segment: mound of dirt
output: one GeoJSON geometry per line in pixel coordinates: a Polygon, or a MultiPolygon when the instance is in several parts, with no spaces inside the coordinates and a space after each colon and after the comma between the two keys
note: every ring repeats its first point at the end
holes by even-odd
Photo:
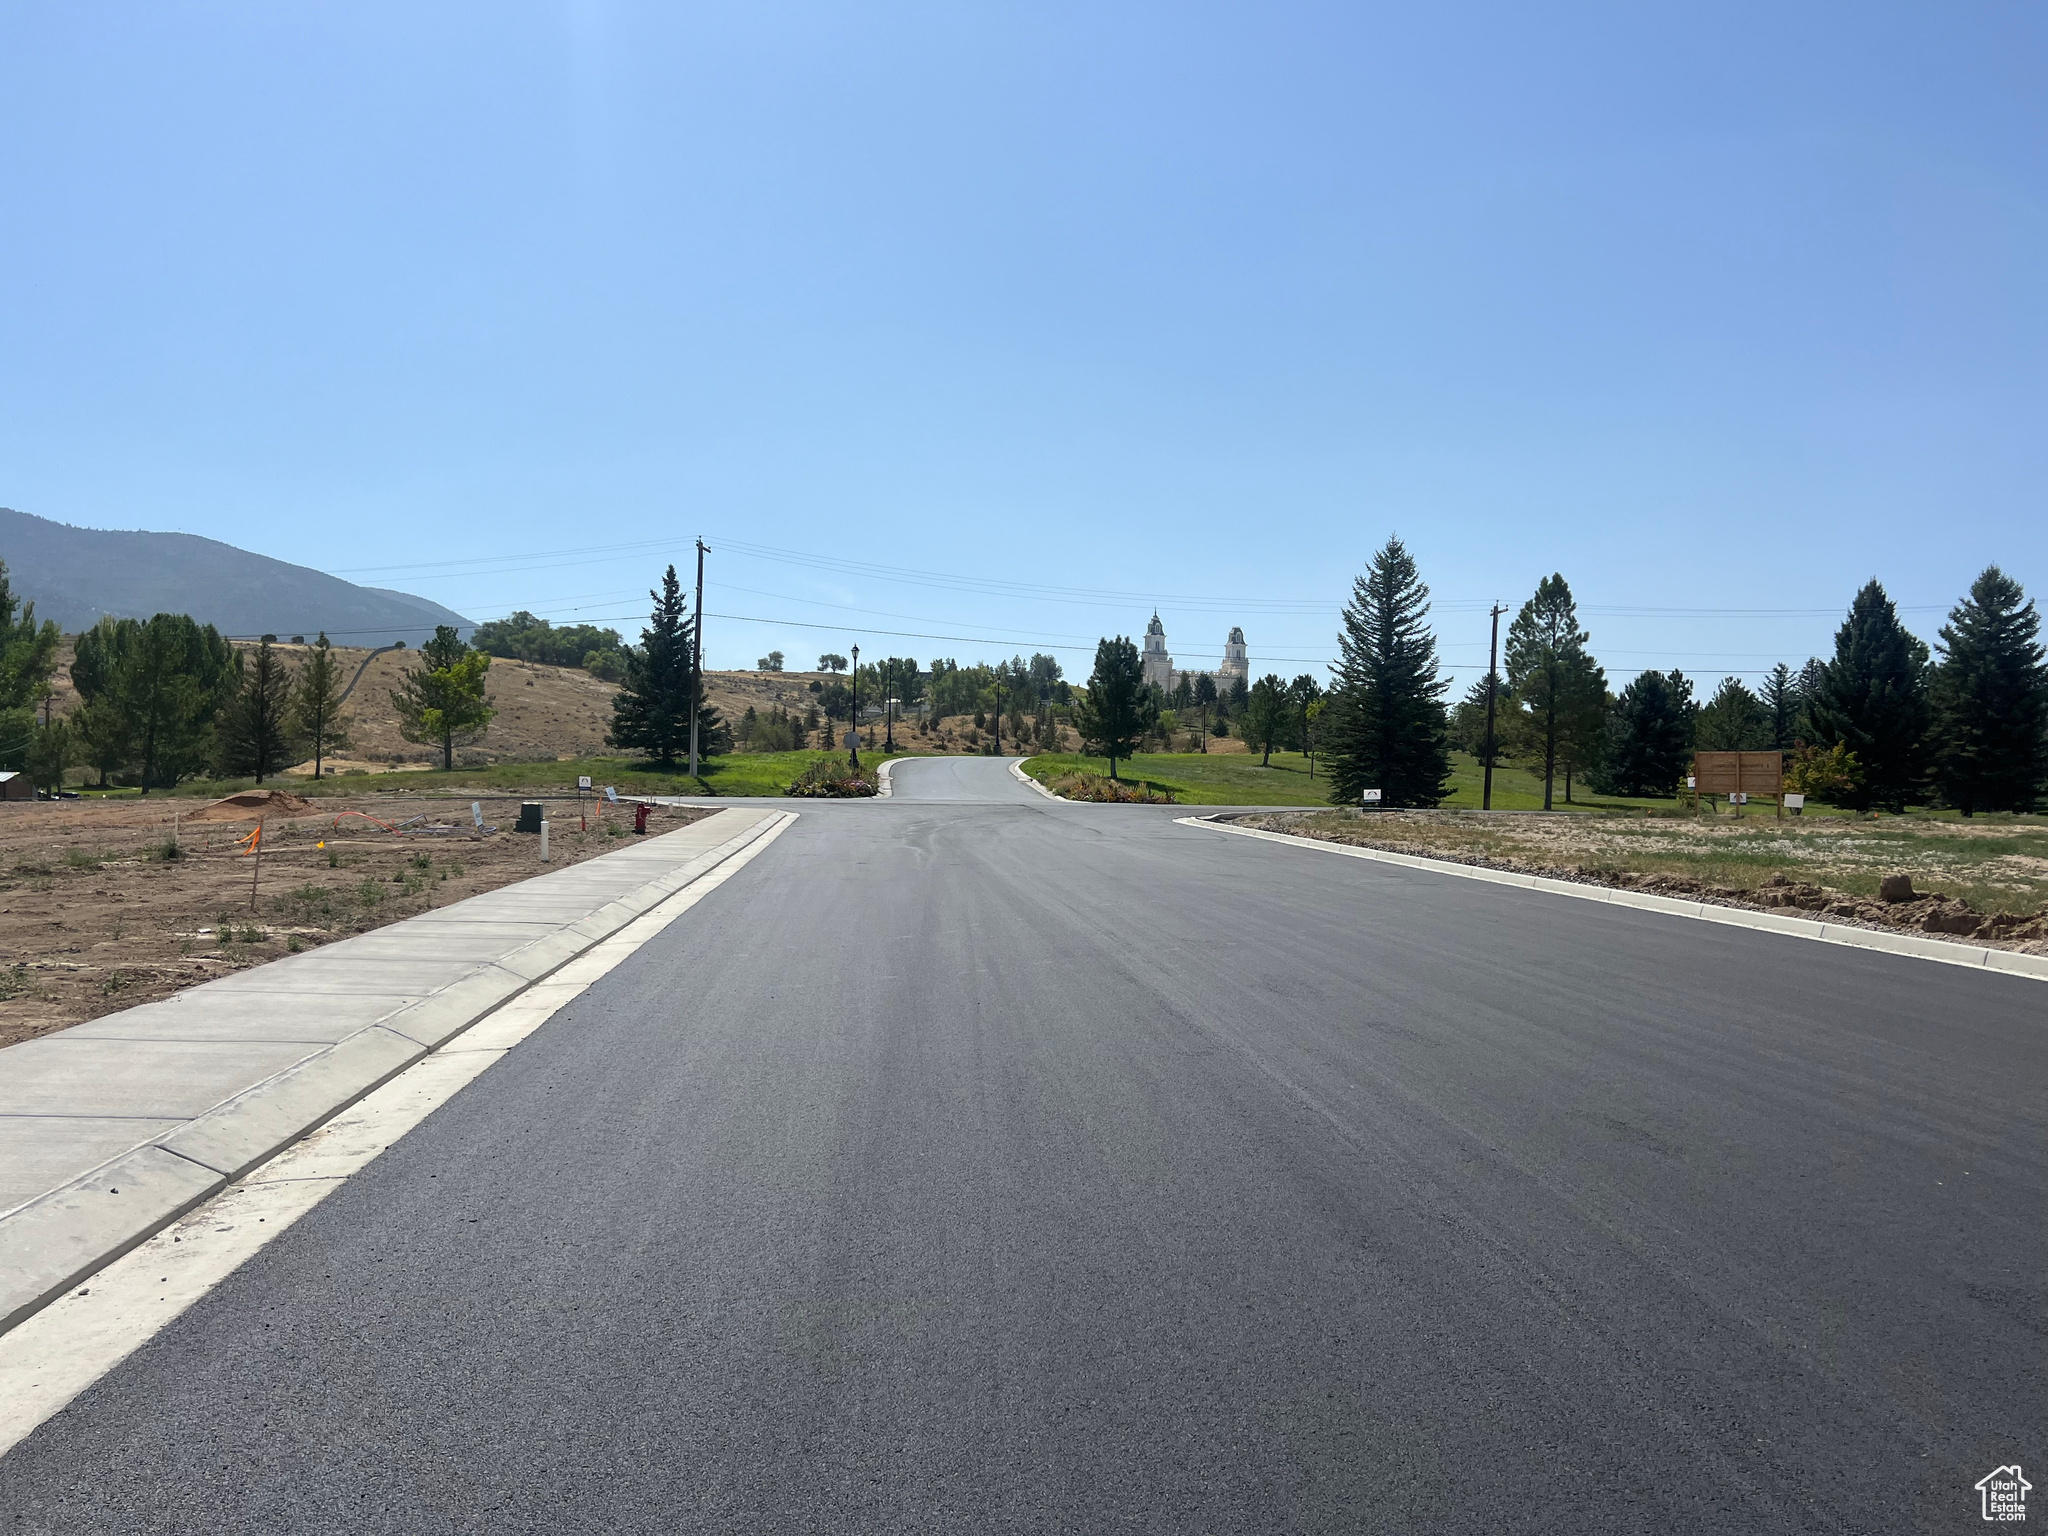
{"type": "Polygon", "coordinates": [[[250,790],[228,796],[182,818],[185,822],[216,822],[253,820],[274,815],[281,816],[308,814],[314,810],[313,804],[305,799],[281,790],[250,790]]]}

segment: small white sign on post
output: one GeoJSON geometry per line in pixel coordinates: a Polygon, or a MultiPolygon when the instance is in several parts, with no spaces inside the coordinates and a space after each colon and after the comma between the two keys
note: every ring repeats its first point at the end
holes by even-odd
{"type": "Polygon", "coordinates": [[[1688,775],[1686,779],[1686,786],[1688,790],[1696,790],[1697,786],[1696,776],[1688,775]]]}
{"type": "Polygon", "coordinates": [[[472,802],[471,810],[475,828],[481,830],[483,823],[480,802],[472,802]]]}
{"type": "Polygon", "coordinates": [[[1362,791],[1362,804],[1366,806],[1378,806],[1382,800],[1382,790],[1378,788],[1367,788],[1362,791]]]}
{"type": "Polygon", "coordinates": [[[587,775],[579,775],[577,783],[579,793],[589,791],[593,788],[591,776],[587,775]]]}
{"type": "Polygon", "coordinates": [[[607,798],[610,803],[617,804],[618,800],[615,787],[607,785],[605,789],[605,793],[607,798]]]}
{"type": "Polygon", "coordinates": [[[1796,813],[1803,811],[1804,801],[1803,793],[1792,792],[1784,794],[1782,802],[1785,808],[1796,813]]]}

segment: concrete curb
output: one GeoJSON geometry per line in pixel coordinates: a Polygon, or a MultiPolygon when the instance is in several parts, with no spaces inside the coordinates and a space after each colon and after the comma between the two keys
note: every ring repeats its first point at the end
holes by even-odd
{"type": "Polygon", "coordinates": [[[0,1334],[5,1332],[231,1183],[317,1128],[594,946],[795,817],[795,811],[771,811],[736,836],[599,909],[273,1075],[160,1137],[58,1187],[0,1218],[0,1334]]]}
{"type": "Polygon", "coordinates": [[[2039,980],[2048,980],[2048,958],[1905,934],[1897,934],[1717,904],[1666,897],[1470,865],[1227,824],[1204,816],[1174,818],[1180,824],[1485,882],[1810,940],[2039,980]]]}
{"type": "Polygon", "coordinates": [[[881,763],[877,769],[878,790],[876,798],[890,798],[893,793],[891,771],[897,762],[905,760],[892,758],[881,763]]]}
{"type": "Polygon", "coordinates": [[[1042,797],[1064,804],[1078,804],[1058,795],[1023,770],[1022,764],[1029,759],[1012,759],[1009,764],[1009,772],[1022,783],[1039,793],[1042,797]]]}

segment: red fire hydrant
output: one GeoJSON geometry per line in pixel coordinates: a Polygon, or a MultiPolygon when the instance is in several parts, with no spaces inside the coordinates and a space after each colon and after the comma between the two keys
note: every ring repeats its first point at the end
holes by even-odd
{"type": "Polygon", "coordinates": [[[634,820],[634,831],[638,834],[646,834],[647,826],[650,807],[644,802],[636,804],[634,820]]]}

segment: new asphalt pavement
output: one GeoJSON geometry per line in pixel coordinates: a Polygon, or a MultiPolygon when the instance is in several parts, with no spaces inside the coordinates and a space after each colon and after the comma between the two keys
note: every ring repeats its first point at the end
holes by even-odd
{"type": "Polygon", "coordinates": [[[1977,1478],[2042,1455],[2048,990],[2042,983],[1546,895],[1180,826],[1171,810],[1046,802],[987,759],[900,764],[889,801],[810,804],[784,836],[0,1461],[0,1533],[1264,1531],[1894,1531],[1978,1529],[1977,1478]]]}

